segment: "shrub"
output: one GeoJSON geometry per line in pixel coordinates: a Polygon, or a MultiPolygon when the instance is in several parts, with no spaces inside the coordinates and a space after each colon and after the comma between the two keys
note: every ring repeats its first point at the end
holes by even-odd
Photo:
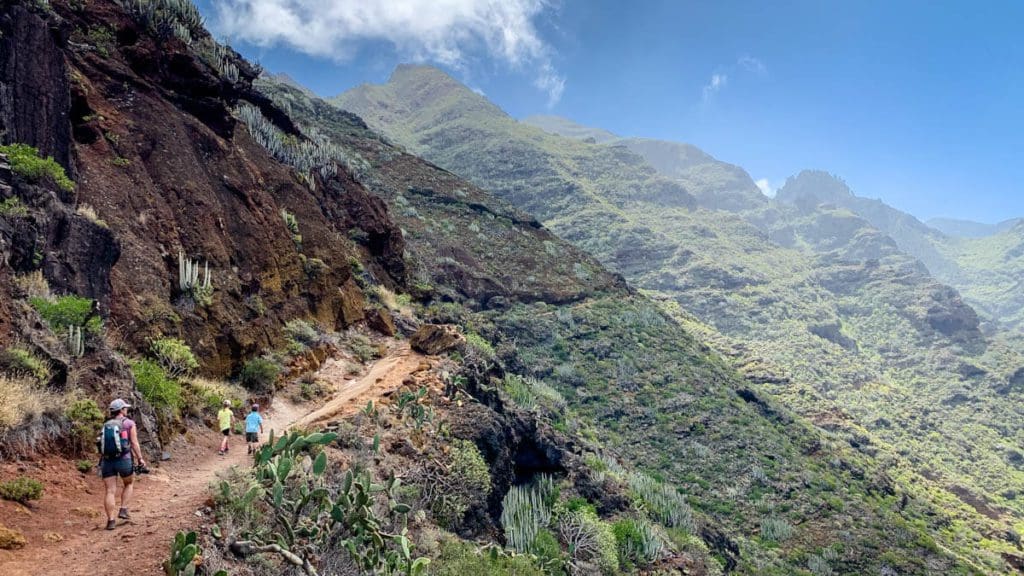
{"type": "Polygon", "coordinates": [[[642,518],[624,518],[612,524],[612,530],[615,536],[620,561],[624,567],[641,566],[651,563],[661,558],[665,550],[665,541],[657,532],[654,525],[642,518]]]}
{"type": "Polygon", "coordinates": [[[198,363],[189,346],[179,339],[175,338],[161,338],[153,341],[150,348],[152,355],[171,378],[177,378],[198,368],[198,363]]]}
{"type": "Polygon", "coordinates": [[[424,575],[430,559],[415,557],[406,529],[410,506],[397,500],[401,482],[393,475],[379,485],[367,471],[346,470],[341,477],[329,475],[328,453],[322,448],[334,442],[336,435],[332,433],[317,433],[306,435],[293,431],[277,440],[273,434],[256,453],[252,476],[258,484],[246,490],[244,498],[254,491],[262,491],[266,496],[260,498],[258,492],[251,499],[265,511],[265,521],[242,533],[243,541],[230,534],[225,539],[234,541],[231,549],[247,549],[256,554],[276,554],[279,560],[297,567],[307,574],[342,574],[341,566],[349,566],[343,573],[424,575]]]}
{"type": "Polygon", "coordinates": [[[554,388],[542,380],[530,377],[523,377],[512,373],[506,374],[503,384],[503,388],[515,404],[527,410],[535,410],[539,405],[556,412],[564,410],[566,406],[566,402],[563,396],[554,388]]]}
{"type": "Polygon", "coordinates": [[[28,210],[18,197],[11,197],[0,202],[0,216],[9,217],[24,217],[28,215],[28,210]]]}
{"type": "Polygon", "coordinates": [[[544,576],[548,573],[536,564],[530,557],[521,555],[509,556],[496,550],[492,553],[479,550],[473,545],[453,539],[448,539],[442,543],[440,556],[430,572],[438,576],[505,576],[509,575],[522,576],[544,576]]]}
{"type": "Polygon", "coordinates": [[[412,480],[420,489],[421,499],[439,525],[451,529],[457,527],[470,507],[484,503],[492,488],[488,466],[474,443],[456,438],[451,445],[451,450],[446,461],[439,463],[435,466],[415,471],[412,480]]]}
{"type": "Polygon", "coordinates": [[[15,143],[7,146],[0,146],[0,153],[6,155],[13,171],[27,181],[35,183],[45,179],[53,183],[63,190],[69,192],[73,191],[75,185],[67,176],[63,167],[58,164],[52,157],[42,158],[36,149],[28,145],[15,143]]]}
{"type": "Polygon", "coordinates": [[[485,358],[490,359],[494,358],[495,354],[493,346],[486,340],[478,334],[474,332],[467,332],[465,336],[466,338],[466,345],[468,349],[475,351],[485,358]]]}
{"type": "Polygon", "coordinates": [[[380,349],[372,343],[370,339],[360,334],[355,334],[349,342],[349,347],[359,360],[364,363],[381,356],[380,349]]]}
{"type": "Polygon", "coordinates": [[[558,528],[561,539],[568,547],[570,555],[569,562],[571,574],[614,574],[618,568],[618,557],[616,539],[609,525],[601,521],[591,508],[584,508],[576,511],[566,511],[560,514],[558,520],[558,528]]]}
{"type": "Polygon", "coordinates": [[[48,362],[44,360],[29,350],[19,346],[12,346],[0,352],[0,369],[14,376],[26,376],[34,378],[42,383],[50,380],[50,368],[48,362]]]}
{"type": "Polygon", "coordinates": [[[94,335],[99,334],[102,328],[102,319],[93,312],[93,300],[72,295],[68,295],[50,299],[39,297],[33,297],[28,300],[54,333],[64,333],[71,326],[84,328],[87,333],[94,335]]]}
{"type": "Polygon", "coordinates": [[[783,518],[772,515],[763,518],[761,524],[761,538],[767,541],[776,542],[781,542],[791,537],[793,533],[793,527],[783,518]]]}
{"type": "Polygon", "coordinates": [[[563,574],[565,558],[561,546],[555,534],[547,528],[543,528],[537,532],[531,548],[533,553],[541,562],[549,574],[563,574]]]}
{"type": "Polygon", "coordinates": [[[156,408],[168,409],[176,412],[182,405],[182,392],[180,384],[176,381],[168,377],[161,365],[154,361],[146,359],[131,361],[131,368],[137,388],[145,400],[156,408]]]}
{"type": "Polygon", "coordinates": [[[76,468],[79,472],[83,473],[87,473],[91,470],[93,466],[93,462],[90,460],[78,460],[76,463],[76,468]]]}
{"type": "Polygon", "coordinates": [[[71,438],[77,450],[84,452],[91,447],[96,436],[105,419],[105,415],[92,399],[85,398],[73,401],[65,410],[65,417],[69,420],[71,427],[71,438]]]}
{"type": "Polygon", "coordinates": [[[316,329],[310,324],[304,320],[300,319],[294,319],[287,322],[284,327],[284,331],[289,343],[293,347],[299,352],[303,352],[311,346],[315,345],[319,340],[319,335],[316,329]]]}
{"type": "Polygon", "coordinates": [[[258,357],[249,360],[244,364],[239,376],[239,380],[241,385],[250,391],[259,394],[263,394],[272,392],[281,369],[278,364],[269,359],[262,357],[258,357]]]}
{"type": "Polygon", "coordinates": [[[668,527],[684,529],[691,533],[695,533],[695,526],[692,510],[684,496],[673,487],[659,482],[648,476],[635,472],[630,472],[626,477],[630,492],[641,508],[653,519],[668,527]]]}
{"type": "Polygon", "coordinates": [[[503,383],[503,389],[517,406],[527,410],[534,410],[537,406],[537,398],[531,386],[520,376],[510,373],[505,376],[503,383]]]}
{"type": "Polygon", "coordinates": [[[21,476],[16,479],[0,483],[0,496],[4,499],[14,501],[25,504],[32,500],[36,500],[40,499],[43,493],[43,485],[40,481],[27,477],[21,476]]]}

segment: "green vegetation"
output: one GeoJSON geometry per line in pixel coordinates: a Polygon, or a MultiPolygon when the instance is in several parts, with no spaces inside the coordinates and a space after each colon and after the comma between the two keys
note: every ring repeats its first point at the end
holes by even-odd
{"type": "Polygon", "coordinates": [[[89,473],[93,469],[94,463],[92,460],[78,460],[76,463],[76,470],[84,474],[89,473]]]}
{"type": "Polygon", "coordinates": [[[214,290],[208,262],[202,267],[203,273],[202,279],[200,279],[200,266],[198,260],[192,260],[179,251],[179,292],[193,305],[204,307],[211,305],[214,290]]]}
{"type": "MultiPolygon", "coordinates": [[[[192,531],[186,533],[178,531],[171,544],[169,557],[163,564],[164,573],[168,576],[195,576],[198,564],[194,560],[202,557],[202,551],[198,544],[198,538],[196,532],[192,531]]],[[[213,574],[213,576],[227,576],[227,571],[221,570],[213,574]]]]}
{"type": "Polygon", "coordinates": [[[175,379],[194,371],[199,365],[189,346],[180,339],[174,338],[158,338],[151,343],[150,352],[169,377],[175,379]]]}
{"type": "Polygon", "coordinates": [[[473,545],[453,539],[442,542],[440,556],[431,572],[437,576],[505,576],[509,575],[522,576],[547,576],[549,573],[536,564],[534,560],[528,556],[518,555],[511,556],[493,549],[493,553],[486,552],[482,553],[473,545]]]}
{"type": "Polygon", "coordinates": [[[294,319],[289,321],[285,324],[284,331],[288,344],[288,352],[294,354],[301,354],[320,341],[320,334],[313,326],[304,320],[300,319],[294,319]]]}
{"type": "Polygon", "coordinates": [[[246,361],[241,370],[239,376],[239,383],[248,390],[256,394],[264,394],[273,392],[281,368],[275,361],[262,357],[257,357],[246,361]]]}
{"type": "Polygon", "coordinates": [[[302,240],[302,236],[300,232],[297,218],[293,214],[282,208],[280,213],[285,224],[297,249],[301,250],[302,240]]]}
{"type": "Polygon", "coordinates": [[[181,384],[167,375],[163,368],[158,362],[147,359],[141,359],[130,362],[130,364],[136,387],[146,401],[155,408],[168,411],[175,415],[183,405],[181,384]]]}
{"type": "Polygon", "coordinates": [[[471,507],[483,505],[491,491],[491,481],[489,468],[475,445],[471,442],[453,438],[450,452],[447,459],[436,466],[425,470],[416,475],[411,481],[419,488],[421,499],[439,525],[451,529],[458,527],[466,513],[471,507]]]}
{"type": "Polygon", "coordinates": [[[248,394],[244,388],[226,382],[194,377],[185,381],[185,392],[196,400],[187,402],[188,406],[205,408],[209,413],[214,413],[222,408],[225,400],[229,401],[234,409],[242,409],[248,394]]]}
{"type": "Polygon", "coordinates": [[[0,483],[0,498],[26,504],[33,500],[37,500],[41,498],[43,494],[43,483],[37,480],[22,476],[20,476],[14,479],[0,483]]]}
{"type": "MultiPolygon", "coordinates": [[[[1024,362],[1009,339],[981,335],[968,309],[853,209],[766,201],[749,187],[749,177],[693,150],[648,143],[602,146],[555,136],[515,122],[490,103],[435,70],[414,66],[398,68],[387,86],[363,86],[337,101],[398,143],[528,211],[643,289],[659,306],[599,298],[572,306],[518,305],[464,318],[465,325],[490,340],[500,359],[516,371],[548,382],[566,397],[569,413],[562,426],[593,422],[592,434],[684,493],[697,514],[741,535],[741,570],[784,573],[807,567],[802,530],[781,542],[761,541],[761,496],[778,498],[784,486],[798,486],[771,513],[792,527],[813,524],[816,535],[849,532],[840,517],[859,517],[850,546],[865,551],[848,571],[923,571],[915,556],[947,549],[959,558],[943,569],[955,573],[959,560],[994,571],[1003,566],[998,550],[1010,553],[1013,543],[998,536],[1002,522],[986,518],[976,496],[1024,516],[1024,472],[1012,463],[1024,421],[1015,372],[1024,362]],[[879,483],[915,502],[909,509],[876,502],[879,483]],[[738,380],[722,360],[701,350],[694,336],[724,354],[748,379],[738,380]],[[869,561],[880,542],[906,551],[869,561]],[[661,174],[642,157],[664,152],[661,174]],[[894,540],[887,526],[910,526],[894,540]],[[952,494],[950,486],[967,487],[968,496],[952,494]],[[796,478],[813,475],[809,488],[796,478]]],[[[443,227],[454,213],[417,202],[415,190],[396,188],[383,192],[408,235],[408,244],[442,245],[455,235],[443,227]]],[[[552,278],[586,278],[575,266],[534,274],[533,264],[519,264],[520,275],[542,286],[552,278]]],[[[501,385],[518,402],[533,403],[527,388],[516,382],[501,385]]],[[[439,262],[432,248],[416,248],[424,261],[439,262]]],[[[444,290],[444,276],[423,278],[444,290]]],[[[333,123],[333,117],[313,106],[317,118],[333,123]]],[[[558,252],[555,243],[529,253],[558,252]]],[[[376,156],[382,169],[396,163],[376,156]]],[[[460,235],[473,250],[473,234],[460,235]]],[[[512,290],[516,283],[495,273],[512,290]]],[[[829,198],[846,193],[837,185],[829,198]]]]}
{"type": "Polygon", "coordinates": [[[550,495],[542,484],[527,486],[513,486],[503,499],[501,521],[507,545],[517,552],[523,553],[536,551],[538,546],[537,536],[549,526],[552,516],[550,495]]]}
{"type": "Polygon", "coordinates": [[[72,401],[66,408],[64,413],[71,426],[71,441],[74,448],[78,453],[85,453],[94,449],[94,442],[98,431],[105,420],[105,415],[93,399],[83,398],[72,401]]]}
{"type": "Polygon", "coordinates": [[[75,185],[67,176],[63,168],[51,157],[43,158],[39,155],[38,150],[28,145],[15,143],[5,146],[0,146],[0,154],[6,155],[14,173],[30,182],[35,183],[46,180],[50,182],[67,192],[73,191],[75,185]]]}
{"type": "Polygon", "coordinates": [[[625,568],[647,565],[661,558],[666,551],[665,537],[657,533],[655,525],[641,518],[623,518],[613,523],[612,530],[616,541],[620,564],[625,568]]]}
{"type": "Polygon", "coordinates": [[[348,470],[338,475],[328,473],[328,456],[323,447],[338,438],[334,433],[317,433],[305,435],[294,432],[276,439],[272,433],[266,444],[257,452],[248,490],[243,494],[225,482],[221,482],[219,514],[232,513],[232,524],[243,539],[231,545],[245,554],[269,554],[307,574],[315,574],[317,565],[340,555],[346,555],[360,573],[424,575],[430,559],[413,556],[412,545],[404,530],[411,507],[396,500],[401,482],[392,476],[383,484],[378,484],[369,476],[359,471],[348,470]],[[259,524],[252,521],[257,518],[264,519],[259,524]]]}
{"type": "Polygon", "coordinates": [[[7,217],[24,217],[28,215],[28,209],[18,197],[9,197],[0,202],[0,216],[7,217]]]}
{"type": "Polygon", "coordinates": [[[30,304],[35,308],[43,319],[54,333],[64,333],[71,327],[78,327],[83,328],[87,334],[96,335],[102,331],[102,319],[94,310],[94,304],[93,300],[72,295],[68,295],[54,298],[33,297],[29,299],[30,304]]]}
{"type": "Polygon", "coordinates": [[[15,345],[0,351],[0,370],[13,376],[26,376],[31,377],[41,382],[48,382],[50,378],[50,367],[47,361],[25,347],[15,345]]]}

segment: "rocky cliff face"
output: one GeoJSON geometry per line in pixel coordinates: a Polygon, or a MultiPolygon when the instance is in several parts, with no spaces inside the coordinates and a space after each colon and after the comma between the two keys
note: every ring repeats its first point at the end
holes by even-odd
{"type": "Polygon", "coordinates": [[[0,137],[5,142],[32,142],[45,156],[53,156],[65,169],[73,170],[70,128],[68,121],[70,108],[69,81],[62,48],[67,42],[70,30],[65,24],[52,18],[40,6],[6,1],[0,8],[0,27],[4,32],[0,40],[0,137]]]}
{"type": "MultiPolygon", "coordinates": [[[[74,195],[54,200],[68,208],[90,206],[105,226],[90,226],[83,217],[66,217],[48,224],[31,237],[45,237],[44,271],[55,288],[98,299],[110,325],[133,347],[144,348],[149,339],[160,335],[187,336],[211,373],[228,374],[233,362],[280,342],[279,327],[290,318],[311,316],[327,327],[343,327],[363,319],[363,298],[353,276],[351,261],[364,261],[377,280],[392,285],[405,283],[402,234],[390,219],[386,207],[342,171],[311,189],[288,167],[273,160],[231,113],[239,100],[248,97],[289,130],[286,116],[249,88],[255,72],[241,60],[230,56],[241,69],[237,80],[224,77],[175,36],[159,39],[145,32],[113,2],[96,2],[86,12],[55,4],[56,14],[32,13],[19,4],[4,7],[2,65],[4,141],[28,143],[66,163],[78,183],[74,195]],[[214,290],[210,306],[190,306],[178,288],[179,253],[209,266],[214,290]],[[282,219],[282,210],[295,215],[302,238],[297,242],[282,219]],[[352,231],[361,231],[362,243],[348,239],[352,231]]],[[[14,247],[15,255],[29,249],[14,247]]]]}

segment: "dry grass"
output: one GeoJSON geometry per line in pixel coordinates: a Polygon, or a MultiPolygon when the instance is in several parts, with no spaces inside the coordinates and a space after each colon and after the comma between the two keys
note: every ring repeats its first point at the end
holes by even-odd
{"type": "Polygon", "coordinates": [[[26,274],[15,276],[15,283],[21,293],[26,297],[30,298],[35,297],[51,300],[53,296],[48,283],[40,269],[26,274]]]}
{"type": "Polygon", "coordinates": [[[59,404],[56,397],[41,388],[31,377],[13,377],[5,375],[0,375],[0,430],[13,428],[40,416],[46,411],[55,409],[59,404]]]}
{"type": "Polygon", "coordinates": [[[76,213],[84,217],[90,221],[106,229],[108,226],[98,215],[95,209],[91,205],[83,204],[76,209],[76,213]]]}
{"type": "Polygon", "coordinates": [[[205,407],[216,410],[220,408],[223,400],[227,399],[237,408],[243,407],[249,395],[246,389],[238,385],[224,381],[195,377],[186,382],[187,387],[192,391],[196,398],[202,402],[205,407]]]}
{"type": "Polygon", "coordinates": [[[401,313],[407,315],[411,315],[413,311],[409,301],[408,296],[399,296],[389,289],[382,285],[376,285],[372,289],[378,301],[386,308],[391,311],[401,313]]]}
{"type": "Polygon", "coordinates": [[[29,378],[0,375],[0,459],[17,457],[23,455],[38,452],[43,448],[65,437],[68,431],[68,423],[61,413],[62,399],[47,391],[29,378]]]}

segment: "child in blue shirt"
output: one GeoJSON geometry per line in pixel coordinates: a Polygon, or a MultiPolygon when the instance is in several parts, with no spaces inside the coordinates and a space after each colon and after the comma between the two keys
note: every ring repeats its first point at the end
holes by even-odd
{"type": "Polygon", "coordinates": [[[259,440],[259,436],[263,431],[263,419],[259,412],[259,408],[258,404],[253,404],[250,412],[245,418],[245,429],[246,441],[248,445],[248,453],[250,454],[256,451],[259,440]]]}

